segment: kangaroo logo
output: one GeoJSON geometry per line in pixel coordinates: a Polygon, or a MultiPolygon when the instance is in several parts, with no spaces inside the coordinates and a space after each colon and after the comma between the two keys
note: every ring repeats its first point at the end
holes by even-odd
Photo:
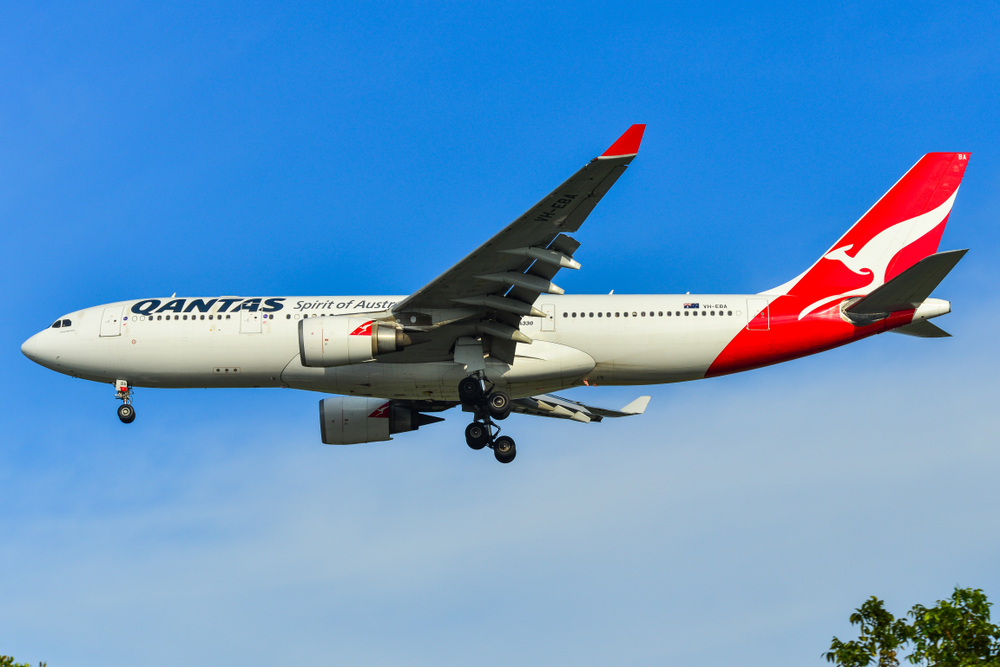
{"type": "Polygon", "coordinates": [[[348,335],[353,336],[368,336],[372,335],[372,327],[373,321],[368,321],[357,328],[348,335]]]}
{"type": "Polygon", "coordinates": [[[855,247],[853,243],[838,247],[827,253],[820,261],[826,260],[840,262],[852,273],[863,276],[870,276],[869,282],[865,285],[852,288],[842,293],[826,297],[807,306],[798,316],[799,320],[822,306],[847,296],[861,296],[866,295],[884,283],[886,272],[891,261],[902,249],[919,239],[943,222],[949,213],[957,193],[957,187],[955,192],[937,208],[891,226],[875,235],[852,256],[847,253],[855,247]]]}
{"type": "Polygon", "coordinates": [[[368,417],[371,418],[389,418],[388,409],[389,411],[390,402],[386,402],[371,413],[368,417]]]}

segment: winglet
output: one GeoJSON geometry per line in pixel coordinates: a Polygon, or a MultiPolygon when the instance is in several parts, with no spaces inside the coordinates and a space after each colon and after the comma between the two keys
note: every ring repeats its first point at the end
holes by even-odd
{"type": "Polygon", "coordinates": [[[637,154],[646,125],[644,124],[634,124],[605,152],[599,157],[606,158],[619,157],[637,154]]]}
{"type": "Polygon", "coordinates": [[[620,412],[631,414],[643,414],[650,400],[651,396],[641,396],[622,408],[621,408],[620,412]]]}

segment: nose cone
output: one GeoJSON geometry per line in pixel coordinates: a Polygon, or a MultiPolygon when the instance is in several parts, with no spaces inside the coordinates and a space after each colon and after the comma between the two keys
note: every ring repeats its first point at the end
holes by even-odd
{"type": "Polygon", "coordinates": [[[43,331],[33,336],[23,343],[21,347],[22,353],[31,360],[44,366],[50,366],[53,360],[52,346],[46,340],[48,331],[43,331]]]}

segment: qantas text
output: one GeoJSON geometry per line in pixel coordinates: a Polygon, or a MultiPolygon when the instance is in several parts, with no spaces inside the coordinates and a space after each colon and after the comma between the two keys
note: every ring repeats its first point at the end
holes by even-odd
{"type": "MultiPolygon", "coordinates": [[[[143,315],[168,312],[178,313],[205,312],[233,312],[242,311],[272,313],[283,309],[286,298],[281,297],[275,298],[256,297],[252,298],[236,297],[222,297],[210,299],[147,299],[132,304],[131,313],[143,315]]],[[[349,299],[342,301],[297,301],[293,307],[296,311],[315,310],[378,310],[391,308],[397,302],[388,300],[379,301],[359,299],[349,299]]]]}

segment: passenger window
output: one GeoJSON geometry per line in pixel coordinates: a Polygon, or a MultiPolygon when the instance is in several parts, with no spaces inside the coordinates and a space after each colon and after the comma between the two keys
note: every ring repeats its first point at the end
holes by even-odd
{"type": "Polygon", "coordinates": [[[663,311],[658,311],[658,315],[659,317],[663,317],[664,315],[663,311]]]}
{"type": "Polygon", "coordinates": [[[603,317],[603,313],[602,312],[598,312],[597,315],[598,318],[602,318],[603,317]]]}
{"type": "Polygon", "coordinates": [[[595,313],[591,312],[589,313],[589,317],[593,318],[595,313]]]}
{"type": "Polygon", "coordinates": [[[629,315],[627,311],[623,313],[623,316],[627,318],[629,315]]]}
{"type": "Polygon", "coordinates": [[[286,319],[291,319],[291,314],[286,314],[286,319]]]}
{"type": "Polygon", "coordinates": [[[577,313],[575,311],[572,313],[572,317],[575,318],[577,317],[577,313]]]}
{"type": "Polygon", "coordinates": [[[715,311],[713,310],[714,311],[710,311],[711,316],[714,316],[715,315],[715,311]]]}
{"type": "Polygon", "coordinates": [[[200,315],[200,320],[205,320],[205,315],[200,315]]]}
{"type": "Polygon", "coordinates": [[[671,311],[667,311],[666,314],[668,317],[672,316],[672,312],[671,311]]]}
{"type": "Polygon", "coordinates": [[[187,314],[186,316],[185,314],[183,317],[184,320],[187,320],[188,318],[187,314]]]}
{"type": "Polygon", "coordinates": [[[728,311],[727,314],[728,316],[732,316],[733,315],[732,311],[728,311]]]}
{"type": "Polygon", "coordinates": [[[568,312],[564,312],[563,315],[564,319],[565,318],[569,316],[568,312]]]}
{"type": "Polygon", "coordinates": [[[226,316],[227,321],[228,320],[230,319],[230,315],[228,313],[226,316]]]}
{"type": "Polygon", "coordinates": [[[642,317],[645,317],[646,315],[645,311],[642,311],[641,314],[642,317]]]}
{"type": "Polygon", "coordinates": [[[702,316],[705,316],[706,314],[706,312],[704,311],[701,312],[702,316]]]}
{"type": "Polygon", "coordinates": [[[611,312],[607,312],[606,315],[606,317],[610,318],[612,315],[612,313],[611,312]]]}
{"type": "Polygon", "coordinates": [[[684,311],[684,316],[688,316],[690,315],[690,311],[684,311]]]}
{"type": "Polygon", "coordinates": [[[616,318],[620,316],[620,313],[619,312],[615,312],[615,316],[616,318]]]}

